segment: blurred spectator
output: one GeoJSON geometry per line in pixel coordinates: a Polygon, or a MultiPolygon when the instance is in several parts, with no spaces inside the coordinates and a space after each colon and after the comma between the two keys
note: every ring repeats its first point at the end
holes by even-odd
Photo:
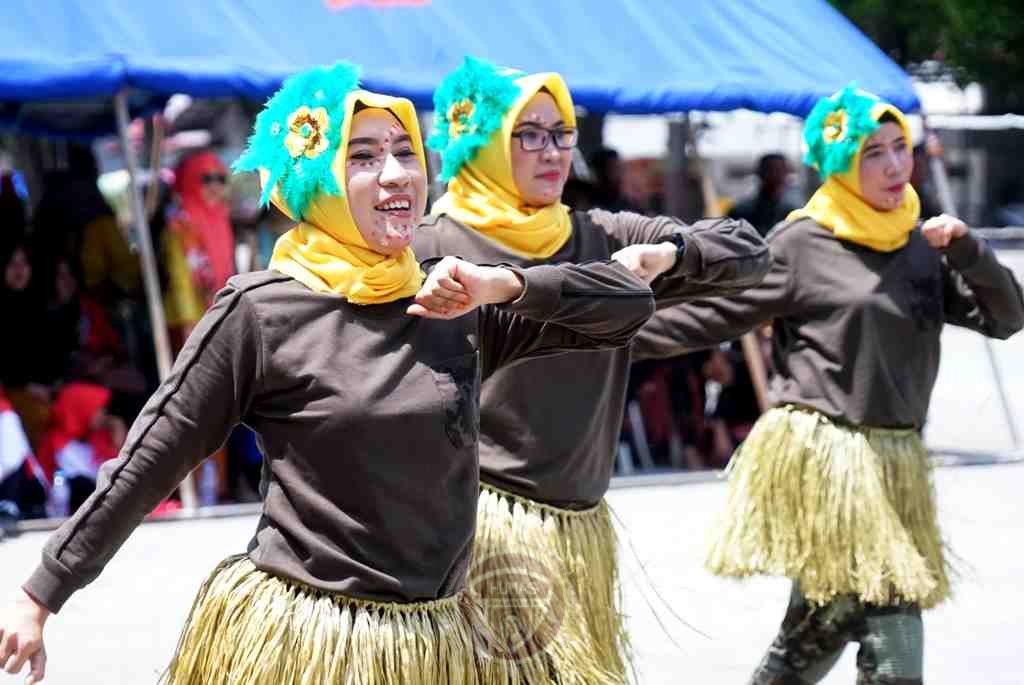
{"type": "Polygon", "coordinates": [[[705,396],[704,380],[700,369],[707,356],[707,352],[699,352],[669,360],[648,360],[633,364],[630,376],[630,386],[627,396],[627,408],[635,403],[643,423],[642,432],[633,425],[628,410],[624,422],[622,439],[631,445],[632,453],[639,455],[648,452],[655,466],[695,469],[708,468],[706,455],[710,441],[704,416],[705,396]]]}
{"type": "Polygon", "coordinates": [[[0,540],[4,534],[4,529],[18,519],[24,517],[32,517],[41,515],[45,501],[45,489],[42,477],[42,472],[34,458],[33,452],[18,416],[0,385],[0,540]]]}
{"type": "MultiPolygon", "coordinates": [[[[176,207],[167,218],[167,227],[162,232],[161,251],[166,262],[167,287],[164,300],[168,326],[175,349],[181,348],[195,324],[213,301],[215,295],[235,273],[235,236],[230,220],[230,208],[227,192],[227,170],[218,157],[210,151],[198,151],[182,159],[175,172],[176,207]]],[[[228,490],[228,476],[227,451],[222,447],[196,472],[200,499],[203,504],[215,504],[228,490]]]]}
{"type": "Polygon", "coordinates": [[[0,382],[4,385],[7,398],[20,416],[31,443],[35,445],[47,419],[51,385],[55,379],[47,345],[40,344],[46,321],[45,300],[33,276],[32,253],[26,242],[11,243],[0,255],[0,263],[4,268],[3,281],[0,285],[0,309],[7,323],[0,337],[0,382]]]}
{"type": "Polygon", "coordinates": [[[84,380],[102,385],[115,393],[115,412],[130,420],[138,413],[147,396],[147,380],[128,355],[120,336],[112,325],[104,308],[88,294],[80,291],[79,278],[71,261],[62,258],[56,264],[47,309],[47,326],[43,338],[51,350],[49,357],[52,367],[63,381],[84,380]]]}
{"type": "Polygon", "coordinates": [[[913,149],[913,157],[914,161],[912,174],[910,182],[919,197],[921,205],[921,219],[924,220],[942,214],[942,208],[931,175],[930,156],[936,156],[942,159],[943,151],[941,143],[935,133],[929,133],[926,141],[917,145],[913,149]]]}
{"type": "Polygon", "coordinates": [[[770,153],[761,157],[758,163],[757,172],[759,179],[759,187],[755,194],[736,203],[729,212],[729,216],[733,218],[745,219],[763,235],[767,234],[777,223],[785,219],[790,212],[802,206],[789,184],[791,170],[788,160],[780,153],[770,153]]]}
{"type": "Polygon", "coordinates": [[[234,233],[229,220],[230,209],[226,191],[226,169],[213,152],[203,151],[187,156],[177,167],[175,181],[178,204],[169,221],[161,248],[166,259],[169,280],[165,303],[168,321],[179,347],[207,307],[212,303],[213,297],[235,272],[235,248],[234,233]]]}
{"type": "MultiPolygon", "coordinates": [[[[45,177],[43,193],[34,217],[31,238],[35,251],[36,282],[42,292],[52,294],[60,264],[63,260],[76,279],[76,287],[104,310],[105,316],[122,341],[126,357],[137,359],[144,357],[149,338],[146,312],[141,300],[141,275],[140,264],[117,220],[113,211],[99,191],[97,165],[90,147],[72,144],[68,148],[68,169],[48,173],[45,177]]],[[[67,373],[67,367],[61,367],[56,373],[67,373]]]]}
{"type": "Polygon", "coordinates": [[[33,222],[33,242],[55,261],[64,256],[81,267],[83,288],[113,313],[120,300],[139,296],[141,282],[140,262],[118,224],[114,212],[99,191],[96,161],[89,147],[71,144],[68,150],[68,170],[48,173],[44,179],[44,189],[33,222]]]}
{"type": "Polygon", "coordinates": [[[16,190],[13,174],[9,172],[0,173],[0,246],[6,246],[25,237],[26,219],[25,205],[16,190]]]}
{"type": "Polygon", "coordinates": [[[702,368],[703,376],[717,389],[714,398],[710,397],[705,409],[711,438],[707,458],[707,466],[711,468],[724,468],[738,445],[747,435],[760,414],[756,393],[739,343],[732,343],[727,349],[713,349],[702,368]]]}
{"type": "Polygon", "coordinates": [[[575,211],[582,212],[600,206],[600,200],[597,189],[593,184],[578,178],[570,178],[566,183],[563,189],[562,198],[563,203],[575,211]]]}
{"type": "Polygon", "coordinates": [[[247,235],[250,245],[250,252],[252,256],[249,267],[251,271],[267,269],[278,238],[294,226],[295,222],[272,206],[264,210],[255,228],[247,235]]]}
{"type": "Polygon", "coordinates": [[[55,475],[59,470],[71,486],[69,515],[83,502],[94,489],[99,467],[104,462],[116,457],[125,439],[126,429],[124,421],[106,412],[112,395],[108,389],[91,383],[73,382],[63,386],[57,395],[50,413],[50,419],[37,451],[38,461],[49,483],[53,484],[55,475]]]}
{"type": "Polygon", "coordinates": [[[1021,191],[1021,185],[1018,180],[1014,179],[1003,184],[996,198],[995,206],[992,213],[992,226],[997,227],[1024,227],[1024,195],[1021,191]]]}
{"type": "Polygon", "coordinates": [[[260,500],[259,493],[261,478],[263,456],[259,448],[256,434],[246,426],[240,425],[233,430],[227,445],[226,486],[224,493],[232,500],[238,502],[255,502],[260,500]]]}
{"type": "Polygon", "coordinates": [[[623,193],[622,189],[623,175],[622,165],[617,151],[610,148],[602,147],[593,153],[588,161],[594,177],[593,188],[593,207],[614,211],[638,211],[623,193]]]}

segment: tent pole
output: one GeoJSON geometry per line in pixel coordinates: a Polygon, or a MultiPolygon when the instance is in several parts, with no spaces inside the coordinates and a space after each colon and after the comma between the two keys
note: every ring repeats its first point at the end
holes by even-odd
{"type": "MultiPolygon", "coordinates": [[[[761,349],[760,336],[761,325],[741,336],[741,347],[760,412],[764,413],[772,407],[769,394],[767,369],[761,349]]],[[[691,127],[689,133],[691,137],[694,157],[700,171],[700,184],[704,209],[704,217],[715,218],[722,216],[720,199],[715,188],[707,159],[700,156],[697,130],[691,127]]]]}
{"type": "MultiPolygon", "coordinates": [[[[137,181],[137,171],[134,153],[128,134],[129,118],[126,90],[121,90],[115,96],[114,101],[117,124],[124,159],[129,176],[129,185],[136,231],[140,250],[144,287],[153,334],[158,373],[162,382],[170,375],[172,359],[153,247],[142,196],[137,181]]],[[[190,473],[182,483],[180,489],[183,506],[188,510],[196,507],[196,494],[193,480],[190,473]]]]}
{"type": "Polygon", "coordinates": [[[164,128],[162,115],[154,114],[151,118],[152,128],[150,152],[150,181],[144,203],[147,217],[153,215],[157,207],[160,190],[159,172],[161,167],[161,153],[164,136],[164,128]]]}
{"type": "MultiPolygon", "coordinates": [[[[953,216],[957,215],[956,209],[944,162],[942,156],[941,145],[933,145],[929,138],[933,134],[927,126],[927,119],[922,111],[922,119],[924,126],[925,140],[930,172],[935,181],[943,213],[953,216]]],[[[1009,403],[1008,396],[1000,374],[1000,369],[991,338],[982,336],[988,362],[992,372],[997,394],[1008,428],[1012,444],[1014,449],[1020,449],[1022,445],[1020,436],[1012,409],[1009,403]]]]}

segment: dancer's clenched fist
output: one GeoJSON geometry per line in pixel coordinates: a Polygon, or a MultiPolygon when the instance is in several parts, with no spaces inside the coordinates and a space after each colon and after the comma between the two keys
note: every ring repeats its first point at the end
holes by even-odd
{"type": "Polygon", "coordinates": [[[480,305],[512,301],[522,294],[524,284],[514,271],[501,267],[479,266],[454,257],[444,257],[434,268],[414,297],[414,303],[408,307],[407,313],[428,318],[451,319],[464,315],[480,305]]]}
{"type": "Polygon", "coordinates": [[[968,227],[961,219],[945,214],[941,214],[924,222],[921,228],[921,232],[932,247],[939,249],[947,247],[953,239],[962,237],[968,233],[968,227]]]}

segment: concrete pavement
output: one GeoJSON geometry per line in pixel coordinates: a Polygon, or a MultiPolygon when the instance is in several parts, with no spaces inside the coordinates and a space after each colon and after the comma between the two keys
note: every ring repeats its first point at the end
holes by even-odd
{"type": "MultiPolygon", "coordinates": [[[[786,580],[758,579],[741,583],[716,579],[701,569],[704,536],[725,495],[723,482],[615,489],[609,497],[630,541],[621,551],[627,611],[643,684],[658,685],[681,683],[743,684],[778,627],[789,592],[786,580]]],[[[58,685],[92,683],[135,685],[154,682],[169,658],[198,585],[223,556],[243,550],[256,525],[255,516],[148,524],[137,531],[97,581],[75,596],[48,625],[46,637],[50,662],[47,683],[58,685]]],[[[1024,528],[1024,465],[1009,465],[941,468],[937,476],[940,512],[945,533],[964,562],[955,600],[926,615],[926,682],[930,685],[1021,685],[1024,681],[1024,663],[1019,656],[1021,630],[1024,626],[1024,550],[1021,546],[1024,528]]],[[[31,533],[0,543],[0,593],[8,593],[33,569],[46,534],[31,533]]],[[[854,683],[853,647],[824,682],[830,685],[854,683]]],[[[20,681],[0,674],[0,684],[20,681]]]]}

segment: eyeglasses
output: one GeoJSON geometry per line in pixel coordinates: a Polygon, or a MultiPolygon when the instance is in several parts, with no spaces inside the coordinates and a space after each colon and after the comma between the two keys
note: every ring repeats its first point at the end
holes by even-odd
{"type": "Polygon", "coordinates": [[[557,149],[566,150],[572,149],[578,141],[578,129],[572,128],[562,128],[548,129],[536,126],[531,126],[510,134],[514,138],[518,138],[523,151],[531,152],[545,150],[551,140],[557,149]]]}
{"type": "Polygon", "coordinates": [[[200,179],[202,184],[207,185],[215,183],[226,184],[227,180],[226,174],[208,173],[201,175],[200,179]]]}

